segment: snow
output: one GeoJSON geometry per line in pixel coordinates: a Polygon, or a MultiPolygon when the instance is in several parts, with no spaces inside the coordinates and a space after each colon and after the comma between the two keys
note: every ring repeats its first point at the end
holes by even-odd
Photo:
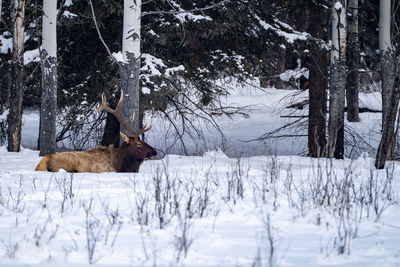
{"type": "Polygon", "coordinates": [[[123,55],[121,51],[117,52],[113,52],[112,55],[114,59],[118,62],[124,62],[123,55]]]}
{"type": "Polygon", "coordinates": [[[197,15],[192,12],[182,12],[184,13],[179,13],[174,16],[182,23],[189,21],[197,22],[203,20],[211,21],[212,19],[211,17],[203,15],[197,15]]]}
{"type": "MultiPolygon", "coordinates": [[[[204,15],[194,14],[194,12],[185,12],[185,10],[181,8],[181,6],[176,2],[172,0],[170,2],[170,3],[174,8],[175,10],[181,12],[174,15],[181,23],[183,23],[189,21],[197,22],[202,20],[206,20],[211,21],[212,19],[211,17],[204,15]]],[[[194,5],[196,5],[195,2],[194,5]]]]}
{"type": "Polygon", "coordinates": [[[279,21],[275,22],[284,28],[289,31],[289,32],[282,30],[278,25],[274,26],[264,21],[259,17],[255,14],[254,13],[254,18],[258,21],[260,25],[264,30],[271,31],[275,32],[278,36],[284,37],[288,43],[292,43],[298,40],[306,40],[309,36],[309,34],[304,32],[300,32],[296,31],[291,27],[289,25],[279,21]]]}
{"type": "Polygon", "coordinates": [[[144,66],[140,69],[143,71],[148,71],[150,74],[150,76],[159,76],[162,74],[161,73],[158,68],[162,68],[166,67],[162,59],[157,58],[149,54],[145,53],[143,53],[142,56],[143,62],[144,60],[144,66]]]}
{"type": "Polygon", "coordinates": [[[167,68],[165,74],[168,78],[169,77],[175,74],[175,72],[184,71],[185,71],[185,69],[183,65],[180,65],[176,67],[167,68]]]}
{"type": "Polygon", "coordinates": [[[66,10],[63,12],[63,16],[66,17],[70,19],[76,17],[77,17],[77,15],[66,10]]]}
{"type": "MultiPolygon", "coordinates": [[[[259,80],[249,81],[247,85],[241,86],[227,79],[221,79],[216,85],[229,90],[230,94],[220,98],[224,105],[232,107],[242,107],[250,116],[234,115],[231,120],[224,116],[214,118],[218,124],[224,136],[223,136],[211,125],[193,117],[191,123],[203,131],[203,138],[196,135],[191,135],[187,132],[183,135],[188,155],[202,155],[209,150],[222,149],[228,157],[266,155],[304,155],[307,148],[307,128],[306,119],[301,120],[295,129],[284,130],[276,135],[298,135],[297,137],[285,138],[268,138],[264,142],[250,141],[259,138],[265,134],[295,121],[301,116],[307,115],[307,107],[303,110],[285,108],[293,103],[308,100],[308,91],[282,90],[271,88],[259,89],[259,80]]],[[[359,147],[355,149],[351,147],[346,151],[346,155],[352,158],[356,158],[364,153],[370,156],[374,156],[380,140],[380,127],[381,113],[370,113],[360,113],[360,123],[346,123],[346,135],[350,134],[360,139],[357,143],[359,147]]],[[[184,154],[184,150],[178,139],[178,135],[167,119],[163,115],[147,113],[144,122],[148,124],[154,123],[153,129],[146,134],[146,142],[157,148],[161,155],[170,154],[184,154]]],[[[22,145],[27,148],[36,149],[38,132],[39,118],[38,110],[25,110],[23,114],[22,137],[22,145]]],[[[360,107],[380,111],[381,98],[379,93],[359,93],[360,107]]],[[[152,66],[149,70],[157,71],[158,64],[164,64],[155,57],[144,55],[148,62],[145,66],[152,66]]],[[[74,145],[70,139],[62,140],[61,148],[74,149],[74,145]]],[[[301,71],[294,71],[290,74],[289,70],[286,75],[306,74],[301,71]]],[[[144,94],[151,92],[147,86],[142,88],[144,94]]],[[[6,120],[6,115],[2,114],[0,120],[6,120]]],[[[183,68],[177,67],[176,71],[183,71],[183,68]]],[[[81,118],[85,120],[96,119],[97,117],[92,118],[81,118]]],[[[180,120],[174,122],[180,127],[180,120]]],[[[90,146],[98,144],[92,142],[90,146]]],[[[59,133],[62,128],[58,128],[59,133]]]]}
{"type": "Polygon", "coordinates": [[[289,69],[279,75],[280,79],[283,81],[287,81],[287,82],[294,79],[295,80],[299,79],[302,75],[303,76],[308,79],[309,75],[309,73],[307,69],[306,68],[302,68],[300,69],[295,69],[293,70],[289,69]]]}
{"type": "Polygon", "coordinates": [[[72,0],[66,0],[64,4],[65,7],[69,7],[73,5],[73,4],[72,0]]]}
{"type": "Polygon", "coordinates": [[[39,62],[40,60],[40,52],[38,48],[37,49],[25,51],[24,54],[24,64],[26,65],[32,62],[39,62]]]}
{"type": "Polygon", "coordinates": [[[5,54],[6,54],[13,49],[13,45],[12,41],[13,41],[11,33],[7,31],[1,35],[0,36],[0,53],[5,54]]]}
{"type": "Polygon", "coordinates": [[[341,3],[340,2],[336,2],[334,5],[334,9],[337,11],[340,11],[343,7],[341,3]]]}
{"type": "MultiPolygon", "coordinates": [[[[367,157],[354,160],[319,160],[296,156],[264,156],[240,158],[229,158],[220,150],[208,151],[202,156],[189,156],[168,155],[161,160],[145,161],[138,174],[115,173],[93,174],[86,173],[78,174],[36,172],[32,171],[40,159],[37,152],[25,148],[19,153],[7,153],[5,147],[0,147],[1,222],[0,227],[0,263],[5,264],[28,264],[32,266],[55,265],[72,265],[89,266],[89,262],[102,266],[129,265],[149,266],[153,265],[168,266],[248,266],[260,261],[265,266],[270,258],[270,236],[275,250],[272,260],[276,266],[396,266],[400,261],[398,241],[400,236],[398,192],[400,172],[399,163],[394,163],[388,172],[393,171],[393,201],[377,200],[378,205],[389,204],[377,220],[372,207],[352,205],[349,217],[343,217],[349,225],[344,229],[354,233],[349,246],[350,254],[338,255],[337,250],[338,234],[341,224],[334,206],[321,206],[313,202],[309,186],[313,185],[319,170],[325,175],[331,166],[337,183],[343,179],[349,170],[355,185],[367,185],[374,159],[367,157]],[[157,178],[164,193],[170,185],[170,197],[162,195],[168,208],[163,215],[164,221],[159,220],[158,209],[163,203],[154,199],[157,178]],[[190,244],[186,256],[179,243],[185,237],[190,244]],[[237,195],[237,183],[242,183],[243,196],[237,195]],[[206,202],[203,215],[199,215],[201,200],[206,202]],[[94,247],[92,258],[88,249],[88,244],[94,247]],[[179,213],[174,212],[175,203],[179,203],[179,213]],[[72,194],[69,198],[70,179],[72,179],[72,194]],[[186,218],[189,209],[194,214],[186,218]]],[[[386,171],[371,171],[375,180],[385,182],[386,171]]]]}
{"type": "MultiPolygon", "coordinates": [[[[205,131],[206,144],[191,144],[190,150],[194,155],[197,147],[202,147],[203,152],[192,157],[174,154],[173,136],[168,135],[167,125],[162,117],[147,117],[156,124],[146,137],[148,143],[166,153],[156,160],[144,161],[138,173],[69,174],[64,171],[49,173],[32,171],[40,160],[38,152],[27,148],[34,148],[37,142],[39,117],[36,111],[24,110],[22,138],[23,147],[19,153],[8,153],[5,145],[0,147],[0,265],[59,266],[87,266],[91,264],[105,266],[259,266],[266,265],[285,266],[397,266],[400,262],[400,223],[399,191],[400,162],[388,162],[386,170],[376,171],[373,166],[374,160],[366,153],[352,159],[339,160],[319,159],[290,155],[304,150],[305,138],[274,140],[264,146],[257,142],[244,142],[293,120],[282,115],[299,115],[305,112],[284,108],[290,103],[307,99],[308,91],[279,90],[272,88],[260,90],[253,86],[237,86],[221,79],[220,84],[232,87],[224,102],[230,105],[251,106],[249,118],[234,116],[233,120],[216,118],[227,139],[223,146],[214,130],[205,131]],[[339,253],[341,245],[344,253],[339,253]]],[[[377,147],[376,141],[380,127],[380,113],[361,113],[361,122],[345,125],[366,138],[370,146],[377,147]]],[[[379,108],[379,94],[360,94],[360,102],[367,108],[379,108]]],[[[7,110],[0,118],[6,120],[7,110]]]]}

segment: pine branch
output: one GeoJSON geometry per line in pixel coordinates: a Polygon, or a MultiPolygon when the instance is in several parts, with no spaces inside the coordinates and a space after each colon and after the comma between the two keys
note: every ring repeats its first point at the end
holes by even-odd
{"type": "Polygon", "coordinates": [[[229,1],[230,0],[224,0],[220,2],[212,5],[201,8],[196,8],[187,10],[183,10],[165,11],[154,11],[142,12],[142,17],[147,15],[151,15],[170,14],[179,14],[183,13],[196,12],[203,11],[215,8],[223,5],[229,1]]]}

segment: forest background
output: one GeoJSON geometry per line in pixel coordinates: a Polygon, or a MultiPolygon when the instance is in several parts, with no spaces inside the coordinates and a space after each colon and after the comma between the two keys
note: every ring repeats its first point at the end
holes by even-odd
{"type": "MultiPolygon", "coordinates": [[[[267,88],[309,90],[310,100],[303,103],[295,103],[297,109],[309,106],[308,129],[308,155],[343,158],[344,95],[345,89],[347,100],[347,120],[358,121],[357,93],[379,91],[389,83],[390,90],[397,88],[396,67],[397,26],[396,21],[397,1],[313,1],[309,0],[283,1],[181,1],[145,1],[141,6],[140,51],[140,96],[139,125],[145,113],[159,114],[171,124],[179,137],[187,132],[201,136],[201,132],[191,121],[192,116],[208,121],[218,130],[218,125],[213,118],[218,116],[247,115],[242,107],[225,106],[220,98],[229,94],[229,90],[219,80],[229,78],[246,85],[251,79],[259,79],[259,89],[267,88]],[[379,14],[380,4],[389,6],[389,20],[390,46],[383,48],[379,44],[383,15],[379,14]],[[385,68],[383,56],[387,51],[389,67],[385,68]],[[333,112],[335,107],[339,107],[336,120],[333,112]],[[335,59],[343,66],[336,68],[335,59]],[[384,77],[391,77],[392,81],[386,82],[384,77]],[[356,91],[351,91],[350,86],[356,87],[356,91]],[[341,22],[341,13],[346,15],[341,22]],[[347,49],[342,49],[342,40],[347,49]],[[339,37],[339,48],[335,41],[339,37]],[[328,122],[328,101],[330,101],[328,122]],[[334,99],[337,92],[339,100],[334,99]],[[334,37],[337,28],[338,37],[334,37]]],[[[115,56],[121,50],[124,6],[122,1],[94,1],[91,8],[90,1],[57,1],[57,128],[56,142],[75,136],[74,149],[87,148],[90,140],[105,145],[119,143],[119,126],[114,117],[96,113],[91,109],[98,105],[100,94],[105,93],[110,102],[115,105],[121,86],[120,71],[107,50],[113,51],[115,56]],[[104,42],[99,39],[99,31],[104,42]]],[[[41,104],[43,63],[40,56],[42,36],[42,2],[35,0],[20,1],[3,1],[0,34],[1,49],[0,54],[0,114],[11,108],[13,84],[13,47],[14,7],[20,2],[25,5],[24,71],[22,108],[38,109],[41,104]]],[[[3,120],[0,126],[0,142],[5,142],[7,133],[7,122],[3,120]]],[[[396,142],[391,142],[391,149],[384,149],[390,158],[395,158],[396,142]]],[[[267,133],[257,140],[261,141],[272,136],[267,133]]],[[[391,92],[383,101],[390,102],[392,98],[391,92]]],[[[383,114],[384,126],[387,117],[383,114]]]]}

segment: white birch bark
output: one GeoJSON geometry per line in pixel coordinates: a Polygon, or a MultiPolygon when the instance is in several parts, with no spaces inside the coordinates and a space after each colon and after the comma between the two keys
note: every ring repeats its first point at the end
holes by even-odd
{"type": "Polygon", "coordinates": [[[335,1],[332,11],[332,44],[333,48],[331,51],[331,63],[333,63],[339,59],[339,52],[341,55],[345,55],[346,43],[346,6],[342,5],[341,1],[335,1]],[[338,25],[339,22],[341,25],[338,25]],[[338,17],[338,13],[340,13],[339,15],[338,17]]]}
{"type": "Polygon", "coordinates": [[[140,41],[141,19],[141,0],[124,0],[124,9],[123,26],[123,30],[122,51],[123,55],[124,63],[128,63],[128,53],[132,53],[136,58],[140,56],[140,41]]]}
{"type": "Polygon", "coordinates": [[[41,101],[40,124],[39,143],[40,151],[40,155],[43,155],[51,153],[55,153],[56,145],[56,124],[57,102],[57,34],[56,30],[57,8],[57,0],[43,0],[42,35],[42,94],[41,101]]]}
{"type": "Polygon", "coordinates": [[[2,0],[0,0],[0,22],[2,18],[2,0]]]}
{"type": "Polygon", "coordinates": [[[344,139],[344,113],[345,95],[346,73],[345,59],[346,45],[346,35],[345,22],[346,18],[345,14],[346,10],[346,2],[344,1],[337,0],[333,2],[332,27],[332,39],[331,62],[330,80],[329,103],[328,139],[328,157],[343,158],[344,149],[343,145],[344,139]]]}
{"type": "Polygon", "coordinates": [[[141,0],[124,0],[123,36],[122,45],[123,62],[119,64],[120,72],[121,85],[124,95],[124,99],[123,114],[126,118],[131,116],[133,111],[135,118],[133,122],[133,127],[139,128],[139,95],[140,57],[140,46],[141,38],[140,40],[141,20],[141,0]]]}
{"type": "Polygon", "coordinates": [[[380,0],[379,21],[379,47],[381,54],[381,68],[382,90],[382,129],[385,127],[386,119],[390,103],[390,100],[394,85],[394,64],[393,59],[394,57],[392,48],[391,31],[391,0],[380,0]]]}
{"type": "Polygon", "coordinates": [[[57,7],[57,0],[43,0],[43,14],[42,21],[43,25],[42,34],[42,49],[46,51],[48,57],[57,57],[57,34],[56,29],[57,7]]]}
{"type": "Polygon", "coordinates": [[[392,49],[391,32],[391,0],[380,0],[379,21],[379,48],[382,52],[386,52],[392,49]]]}
{"type": "Polygon", "coordinates": [[[377,156],[377,163],[379,160],[379,167],[383,166],[386,159],[394,159],[394,145],[396,136],[390,128],[396,118],[397,110],[393,110],[393,100],[399,101],[394,98],[393,91],[398,91],[398,88],[395,88],[395,56],[392,45],[392,38],[391,34],[392,22],[392,0],[380,0],[379,21],[379,46],[381,54],[381,62],[382,100],[382,137],[377,156]],[[387,149],[390,151],[385,151],[387,149]]]}

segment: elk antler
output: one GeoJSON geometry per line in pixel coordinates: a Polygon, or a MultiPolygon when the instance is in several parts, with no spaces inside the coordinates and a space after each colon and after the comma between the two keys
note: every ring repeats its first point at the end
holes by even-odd
{"type": "Polygon", "coordinates": [[[132,134],[134,137],[138,137],[142,134],[148,131],[152,128],[153,124],[151,124],[148,128],[146,124],[142,129],[137,130],[132,127],[131,124],[133,121],[135,117],[135,113],[133,111],[132,117],[131,115],[130,120],[127,120],[123,118],[122,110],[123,104],[123,92],[121,89],[121,96],[117,105],[116,109],[113,109],[108,106],[105,94],[103,92],[102,97],[102,103],[100,107],[96,108],[93,109],[96,111],[106,111],[114,115],[118,120],[125,130],[132,134]]]}

